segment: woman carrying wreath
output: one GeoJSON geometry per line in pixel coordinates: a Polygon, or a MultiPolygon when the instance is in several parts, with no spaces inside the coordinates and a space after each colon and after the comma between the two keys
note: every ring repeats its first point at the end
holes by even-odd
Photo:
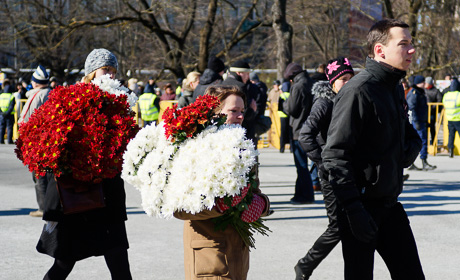
{"type": "MultiPolygon", "coordinates": [[[[222,198],[217,198],[214,207],[210,210],[204,210],[198,213],[193,214],[182,211],[175,212],[174,216],[179,219],[185,220],[183,242],[184,240],[184,253],[185,275],[186,280],[204,279],[227,280],[246,280],[249,268],[249,248],[245,243],[235,228],[229,224],[225,230],[216,230],[214,220],[212,219],[223,216],[227,207],[222,202],[222,198]]],[[[227,116],[226,124],[242,125],[245,106],[245,95],[237,87],[221,86],[212,86],[207,89],[206,94],[216,96],[221,102],[215,113],[222,113],[227,116]]],[[[262,216],[267,216],[270,204],[268,197],[260,192],[258,178],[255,179],[257,187],[252,186],[253,198],[251,204],[258,204],[260,211],[252,211],[250,206],[247,213],[243,212],[241,217],[250,212],[250,215],[257,219],[262,216]]],[[[250,186],[243,189],[240,195],[235,197],[244,197],[245,193],[250,186]]],[[[252,170],[257,170],[256,164],[252,170]]]]}
{"type": "MultiPolygon", "coordinates": [[[[74,214],[64,214],[56,186],[48,188],[45,199],[45,206],[43,220],[47,221],[37,246],[37,250],[41,253],[49,255],[56,260],[43,279],[66,279],[77,261],[93,256],[104,256],[108,268],[113,279],[132,279],[129,266],[127,250],[129,246],[126,232],[125,223],[127,219],[125,199],[124,183],[119,174],[109,179],[102,179],[105,207],[74,214]]],[[[85,63],[85,76],[82,80],[83,83],[89,83],[95,78],[108,74],[112,80],[117,72],[118,63],[115,55],[106,49],[95,49],[88,56],[85,63]]]]}

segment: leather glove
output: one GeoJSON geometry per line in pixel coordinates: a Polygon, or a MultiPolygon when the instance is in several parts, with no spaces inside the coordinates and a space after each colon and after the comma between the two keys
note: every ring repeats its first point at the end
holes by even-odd
{"type": "Polygon", "coordinates": [[[345,209],[350,227],[353,234],[355,238],[363,242],[367,243],[374,239],[376,235],[378,228],[373,219],[365,209],[360,201],[355,201],[349,205],[345,209]]]}
{"type": "Polygon", "coordinates": [[[421,130],[422,128],[421,123],[419,122],[415,122],[415,129],[417,130],[421,130]]]}

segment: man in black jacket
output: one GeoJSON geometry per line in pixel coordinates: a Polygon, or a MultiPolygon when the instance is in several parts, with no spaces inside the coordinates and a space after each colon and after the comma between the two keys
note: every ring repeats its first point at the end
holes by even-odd
{"type": "Polygon", "coordinates": [[[224,62],[215,56],[211,56],[208,61],[207,67],[201,76],[198,86],[195,89],[193,93],[193,101],[195,101],[198,96],[204,95],[207,88],[211,85],[218,85],[223,81],[222,76],[224,74],[225,66],[224,62]]]}
{"type": "Polygon", "coordinates": [[[421,141],[413,127],[408,122],[403,90],[399,82],[406,74],[415,51],[407,24],[401,21],[384,19],[374,24],[368,34],[369,56],[366,61],[366,69],[349,81],[341,90],[334,105],[326,146],[322,153],[323,161],[322,170],[327,173],[339,203],[338,222],[342,240],[342,248],[345,264],[345,279],[373,279],[374,254],[376,250],[385,262],[393,279],[425,279],[419,258],[415,241],[406,212],[398,199],[403,187],[403,168],[408,167],[415,159],[421,148],[421,141]]]}
{"type": "Polygon", "coordinates": [[[289,117],[289,123],[292,128],[293,134],[292,148],[297,174],[294,197],[290,201],[294,204],[307,204],[314,203],[314,195],[312,183],[308,166],[308,159],[306,154],[300,145],[298,139],[301,128],[310,113],[313,98],[311,92],[313,81],[309,76],[307,72],[303,70],[299,64],[295,63],[290,63],[286,68],[284,75],[285,79],[290,80],[292,84],[289,97],[283,104],[284,111],[289,117]]]}
{"type": "Polygon", "coordinates": [[[246,101],[247,103],[244,115],[244,120],[242,125],[246,130],[246,137],[252,140],[254,144],[257,150],[257,145],[258,139],[255,133],[255,123],[258,112],[262,112],[265,110],[266,98],[263,108],[257,102],[259,95],[259,88],[251,82],[250,83],[249,74],[252,70],[247,62],[240,60],[232,64],[230,68],[226,79],[222,83],[222,85],[231,86],[237,86],[242,90],[246,97],[246,101]]]}

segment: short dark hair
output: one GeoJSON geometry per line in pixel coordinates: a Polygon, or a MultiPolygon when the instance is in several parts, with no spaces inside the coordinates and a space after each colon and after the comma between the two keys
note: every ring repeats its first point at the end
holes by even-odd
{"type": "Polygon", "coordinates": [[[389,42],[390,37],[389,33],[390,29],[394,27],[409,28],[409,25],[404,22],[400,20],[392,19],[384,19],[375,23],[370,29],[367,36],[368,56],[374,58],[374,48],[377,43],[381,43],[381,44],[385,45],[389,42]]]}

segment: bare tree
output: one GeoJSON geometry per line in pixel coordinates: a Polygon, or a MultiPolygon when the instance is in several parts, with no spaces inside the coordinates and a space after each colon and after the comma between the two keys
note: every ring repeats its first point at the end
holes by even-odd
{"type": "Polygon", "coordinates": [[[275,32],[276,36],[276,46],[277,50],[276,54],[277,68],[277,79],[280,80],[283,78],[283,73],[286,67],[292,60],[292,39],[293,33],[292,26],[287,23],[286,18],[286,0],[275,0],[272,8],[273,28],[275,32]]]}

